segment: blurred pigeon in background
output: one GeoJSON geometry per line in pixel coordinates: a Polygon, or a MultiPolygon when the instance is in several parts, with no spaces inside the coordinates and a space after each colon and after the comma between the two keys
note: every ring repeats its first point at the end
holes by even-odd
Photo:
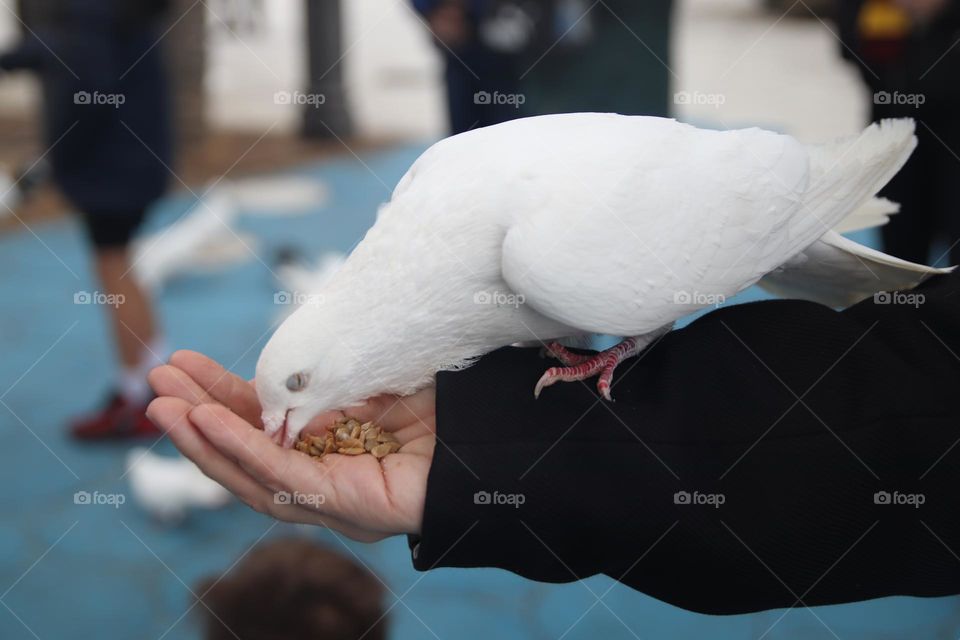
{"type": "Polygon", "coordinates": [[[30,193],[49,178],[50,172],[49,163],[42,157],[14,172],[5,167],[0,167],[0,219],[16,214],[16,210],[30,193]]]}
{"type": "Polygon", "coordinates": [[[839,225],[851,230],[884,223],[897,206],[874,196],[903,165],[916,145],[912,120],[885,121],[868,127],[859,135],[827,145],[803,145],[792,137],[755,128],[729,131],[702,130],[670,119],[604,114],[564,114],[520,119],[447,138],[427,149],[405,174],[361,243],[320,291],[322,303],[302,306],[276,331],[259,358],[256,378],[265,429],[275,440],[290,447],[309,420],[322,411],[348,408],[381,393],[406,395],[432,383],[436,371],[463,367],[487,352],[519,341],[540,340],[564,366],[547,369],[534,392],[558,381],[580,380],[599,374],[598,391],[609,400],[614,367],[667,332],[676,320],[760,282],[781,292],[841,307],[880,291],[911,286],[942,270],[911,264],[861,246],[831,230],[839,225]],[[554,340],[588,333],[628,336],[622,343],[593,357],[572,354],[554,340]]]}
{"type": "Polygon", "coordinates": [[[13,176],[0,166],[0,219],[13,215],[13,213],[20,204],[22,194],[13,176]]]}
{"type": "Polygon", "coordinates": [[[274,298],[276,303],[284,305],[283,318],[305,304],[318,304],[322,302],[321,290],[340,268],[346,259],[344,254],[337,252],[328,252],[321,255],[315,264],[310,264],[293,249],[289,248],[282,252],[274,269],[282,289],[276,292],[274,298]]]}
{"type": "Polygon", "coordinates": [[[288,175],[250,177],[224,183],[218,187],[227,192],[241,212],[246,215],[265,215],[282,216],[301,215],[327,205],[329,198],[329,187],[324,181],[308,176],[288,175]]]}
{"type": "Polygon", "coordinates": [[[164,523],[175,524],[183,520],[190,509],[213,509],[225,506],[231,499],[231,494],[220,485],[203,474],[195,464],[186,458],[161,456],[143,447],[136,447],[127,453],[126,470],[132,494],[136,503],[164,523]]]}
{"type": "MultiPolygon", "coordinates": [[[[171,225],[157,232],[137,239],[133,248],[133,272],[139,283],[148,289],[156,289],[174,275],[193,270],[204,260],[210,261],[209,255],[213,247],[232,241],[244,242],[232,228],[233,221],[237,215],[238,209],[228,190],[214,186],[206,192],[189,211],[171,225]]],[[[238,254],[234,250],[230,255],[238,254]]]]}
{"type": "Polygon", "coordinates": [[[192,208],[171,225],[153,233],[137,239],[134,244],[133,272],[141,285],[155,290],[172,278],[187,273],[208,273],[253,259],[258,249],[257,237],[239,229],[236,223],[239,215],[301,215],[326,205],[329,198],[327,184],[314,178],[293,176],[269,176],[219,182],[207,189],[192,208]]]}

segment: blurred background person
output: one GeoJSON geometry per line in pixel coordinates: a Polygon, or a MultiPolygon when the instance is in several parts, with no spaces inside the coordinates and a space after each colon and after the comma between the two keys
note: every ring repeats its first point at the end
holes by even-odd
{"type": "Polygon", "coordinates": [[[639,3],[617,0],[601,3],[579,0],[414,0],[414,5],[425,16],[445,62],[445,77],[452,134],[526,115],[591,111],[665,116],[669,113],[671,0],[655,0],[639,3]]]}
{"type": "Polygon", "coordinates": [[[204,637],[208,640],[232,640],[236,638],[247,640],[356,640],[360,638],[383,640],[387,635],[387,612],[384,608],[384,587],[380,579],[352,559],[306,539],[278,538],[257,546],[228,573],[202,581],[194,590],[203,606],[198,609],[203,617],[204,637]]]}
{"type": "Polygon", "coordinates": [[[148,295],[130,275],[130,241],[152,203],[162,196],[167,187],[172,150],[167,93],[161,48],[156,46],[160,34],[159,23],[167,8],[167,0],[46,0],[32,16],[32,24],[20,45],[0,56],[0,67],[6,71],[29,70],[38,74],[42,85],[45,144],[54,182],[78,211],[92,248],[96,272],[103,293],[114,303],[103,305],[110,315],[113,340],[119,361],[119,372],[110,395],[94,414],[71,421],[71,433],[77,438],[89,440],[135,436],[154,436],[158,433],[143,414],[151,396],[145,378],[150,368],[168,356],[148,295]]]}
{"type": "MultiPolygon", "coordinates": [[[[908,260],[927,262],[935,243],[942,242],[949,248],[949,264],[960,264],[960,214],[957,210],[960,179],[960,161],[956,158],[960,144],[960,83],[960,49],[955,47],[960,31],[960,6],[953,0],[842,0],[838,13],[845,46],[843,54],[857,65],[872,95],[871,120],[895,117],[911,117],[917,120],[918,147],[902,171],[890,182],[881,195],[901,204],[901,212],[882,228],[884,251],[908,260]]],[[[933,255],[932,259],[942,259],[943,255],[933,255]]]]}
{"type": "Polygon", "coordinates": [[[493,0],[413,0],[413,5],[424,17],[444,62],[444,76],[450,133],[457,134],[474,128],[492,125],[517,117],[518,113],[515,105],[501,100],[498,96],[515,96],[518,90],[517,75],[518,58],[509,46],[492,46],[489,38],[490,30],[485,24],[495,10],[493,0]]]}
{"type": "Polygon", "coordinates": [[[525,101],[523,107],[528,115],[573,112],[610,112],[635,115],[667,116],[670,110],[669,101],[671,77],[670,44],[672,0],[648,0],[641,2],[626,0],[607,0],[597,3],[586,0],[546,0],[541,3],[544,13],[539,23],[537,35],[520,72],[525,101]]]}

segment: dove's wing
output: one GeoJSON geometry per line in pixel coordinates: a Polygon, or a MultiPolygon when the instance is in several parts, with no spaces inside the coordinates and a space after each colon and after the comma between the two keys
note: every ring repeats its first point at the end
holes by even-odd
{"type": "Polygon", "coordinates": [[[530,210],[512,220],[504,237],[501,268],[504,281],[538,312],[580,330],[618,335],[640,335],[736,294],[791,258],[872,197],[903,164],[914,146],[912,123],[897,122],[871,126],[857,138],[830,147],[806,148],[791,137],[755,129],[722,132],[701,130],[665,119],[594,117],[585,128],[567,122],[564,141],[543,141],[547,159],[535,171],[527,169],[528,192],[545,193],[530,210]]]}
{"type": "Polygon", "coordinates": [[[501,268],[505,282],[538,312],[585,331],[622,335],[636,335],[651,331],[687,313],[692,302],[730,296],[780,263],[790,244],[788,228],[809,179],[806,149],[792,138],[755,129],[730,132],[705,131],[671,121],[630,119],[611,127],[593,126],[592,139],[581,149],[558,153],[547,182],[552,196],[536,210],[518,218],[505,235],[501,268]]]}

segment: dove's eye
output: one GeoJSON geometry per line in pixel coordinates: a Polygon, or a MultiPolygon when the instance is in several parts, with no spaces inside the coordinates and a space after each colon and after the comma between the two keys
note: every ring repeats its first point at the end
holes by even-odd
{"type": "Polygon", "coordinates": [[[306,387],[307,381],[307,375],[301,371],[297,373],[293,374],[286,380],[286,388],[291,391],[294,392],[300,391],[306,387]]]}

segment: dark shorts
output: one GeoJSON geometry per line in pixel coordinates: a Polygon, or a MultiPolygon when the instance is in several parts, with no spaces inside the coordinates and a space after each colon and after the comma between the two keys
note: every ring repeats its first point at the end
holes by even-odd
{"type": "Polygon", "coordinates": [[[123,213],[86,211],[81,213],[81,218],[88,236],[95,248],[119,248],[127,246],[141,224],[146,214],[146,209],[136,209],[123,213]]]}

